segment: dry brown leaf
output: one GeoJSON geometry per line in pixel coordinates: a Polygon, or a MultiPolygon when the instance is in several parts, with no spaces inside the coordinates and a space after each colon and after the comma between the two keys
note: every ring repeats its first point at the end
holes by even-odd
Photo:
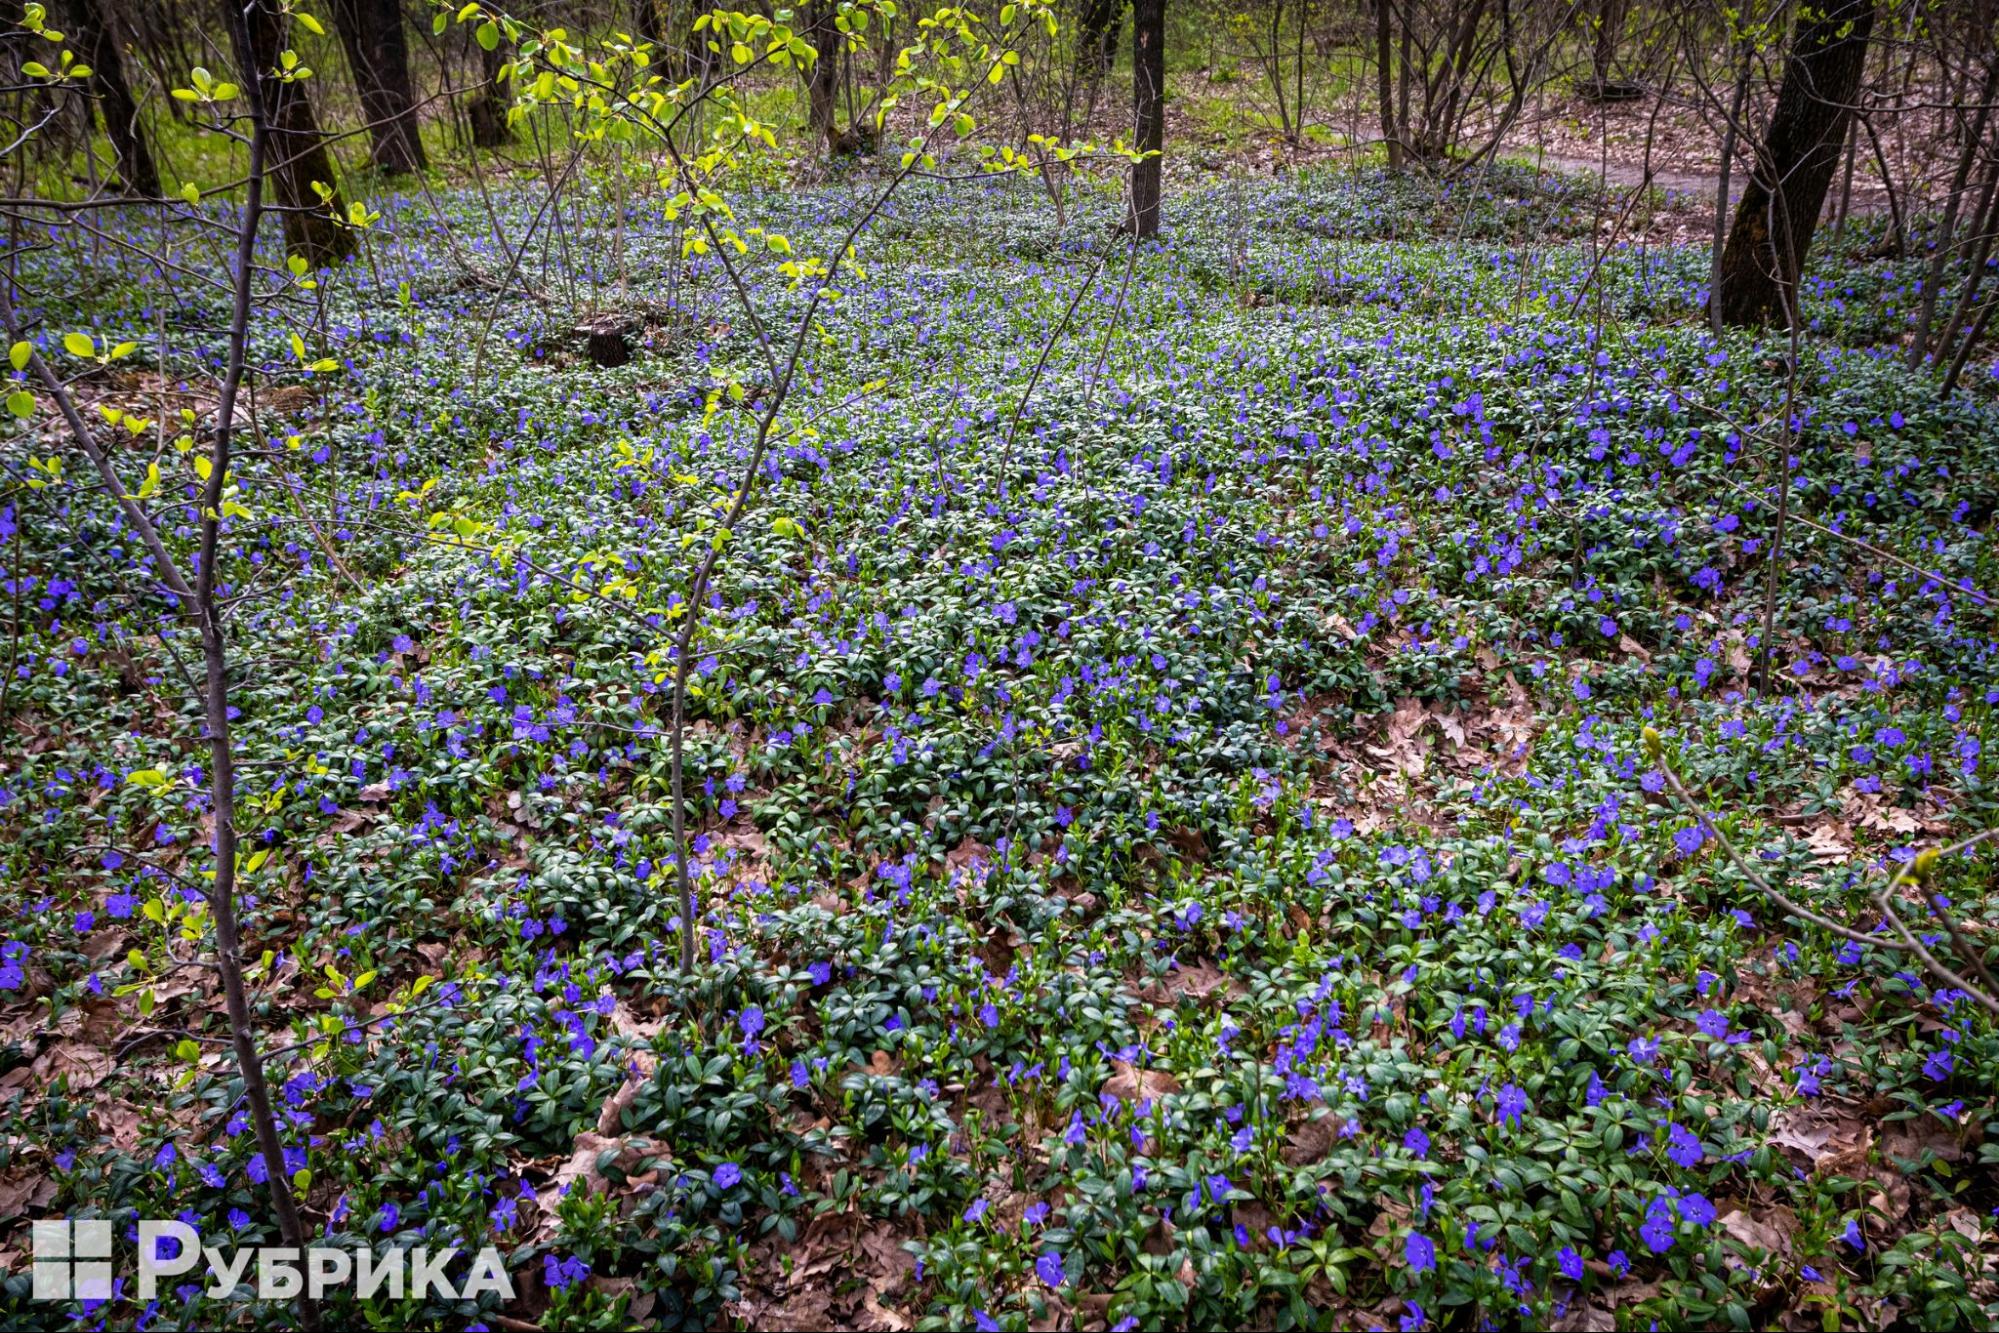
{"type": "Polygon", "coordinates": [[[1736,1207],[1723,1214],[1719,1223],[1724,1233],[1751,1251],[1765,1251],[1780,1258],[1788,1258],[1791,1253],[1791,1239],[1796,1227],[1796,1215],[1787,1207],[1777,1206],[1753,1214],[1736,1207]]]}
{"type": "Polygon", "coordinates": [[[1157,1099],[1180,1090],[1180,1085],[1173,1076],[1163,1071],[1152,1069],[1139,1070],[1126,1061],[1113,1061],[1115,1073],[1103,1084],[1102,1093],[1126,1102],[1139,1102],[1157,1099]]]}
{"type": "Polygon", "coordinates": [[[31,1210],[39,1210],[55,1199],[59,1187],[52,1173],[43,1168],[23,1164],[11,1168],[4,1174],[0,1174],[0,1218],[19,1216],[31,1210]]]}
{"type": "Polygon", "coordinates": [[[48,1050],[34,1062],[34,1074],[39,1079],[50,1080],[60,1076],[67,1076],[72,1091],[95,1087],[114,1072],[115,1066],[111,1057],[102,1050],[79,1041],[65,1041],[48,1050]]]}

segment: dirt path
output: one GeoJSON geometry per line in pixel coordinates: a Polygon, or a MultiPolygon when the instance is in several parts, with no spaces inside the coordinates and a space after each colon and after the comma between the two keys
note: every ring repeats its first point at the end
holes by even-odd
{"type": "MultiPolygon", "coordinates": [[[[1643,168],[1619,161],[1546,152],[1535,145],[1514,145],[1503,148],[1503,156],[1535,162],[1564,173],[1598,177],[1611,187],[1636,187],[1644,181],[1643,168]]],[[[1654,185],[1670,194],[1689,196],[1711,203],[1720,185],[1719,175],[1656,169],[1651,173],[1654,185]]],[[[1857,180],[1849,206],[1852,215],[1872,215],[1888,212],[1884,195],[1863,189],[1857,180]]],[[[1731,174],[1730,187],[1731,204],[1740,200],[1746,179],[1744,172],[1731,174]]],[[[1837,199],[1828,197],[1826,209],[1829,214],[1837,199]]]]}

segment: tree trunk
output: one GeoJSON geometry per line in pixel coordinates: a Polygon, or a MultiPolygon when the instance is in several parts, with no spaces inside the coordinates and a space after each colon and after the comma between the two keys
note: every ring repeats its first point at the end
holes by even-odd
{"type": "Polygon", "coordinates": [[[465,108],[473,144],[478,147],[497,148],[512,142],[514,134],[508,119],[508,98],[503,80],[507,59],[504,35],[500,44],[490,51],[474,42],[473,50],[479,62],[482,82],[469,96],[465,108]]]}
{"type": "Polygon", "coordinates": [[[1624,16],[1622,0],[1599,0],[1592,53],[1592,95],[1600,100],[1611,100],[1616,94],[1613,84],[1613,72],[1624,16]]]}
{"type": "Polygon", "coordinates": [[[409,174],[423,170],[427,163],[419,135],[407,40],[403,26],[400,0],[329,0],[332,17],[350,65],[371,138],[371,165],[389,174],[409,174]]]}
{"type": "Polygon", "coordinates": [[[127,32],[115,0],[70,0],[68,18],[76,49],[92,70],[90,82],[96,94],[108,137],[118,160],[118,172],[126,193],[139,197],[158,197],[161,192],[160,181],[124,69],[123,46],[127,32]]]}
{"type": "Polygon", "coordinates": [[[239,30],[249,46],[234,53],[244,79],[258,79],[269,123],[273,159],[271,178],[281,215],[287,250],[317,267],[333,264],[352,255],[355,244],[352,232],[335,217],[345,211],[338,194],[335,174],[303,83],[286,81],[276,76],[281,54],[286,48],[290,17],[277,0],[252,0],[244,9],[245,23],[229,25],[233,38],[239,30]]]}
{"type": "Polygon", "coordinates": [[[1716,297],[1723,285],[1725,247],[1733,165],[1737,149],[1738,131],[1752,68],[1750,51],[1744,47],[1723,133],[1711,248],[1709,318],[1714,337],[1722,337],[1721,303],[1716,297]]]}
{"type": "Polygon", "coordinates": [[[1377,85],[1381,131],[1386,148],[1388,168],[1397,173],[1403,169],[1403,149],[1397,123],[1393,84],[1392,19],[1391,0],[1375,0],[1375,31],[1378,74],[1377,85]]]}
{"type": "Polygon", "coordinates": [[[653,61],[657,64],[669,63],[672,57],[666,47],[667,37],[656,0],[632,0],[634,20],[634,35],[653,46],[653,61]]]}
{"type": "Polygon", "coordinates": [[[1161,190],[1161,150],[1163,145],[1165,65],[1164,54],[1165,22],[1165,0],[1133,0],[1133,62],[1135,147],[1149,155],[1132,166],[1128,227],[1134,236],[1142,238],[1158,234],[1161,190]]]}
{"type": "Polygon", "coordinates": [[[1730,230],[1717,293],[1723,323],[1736,326],[1765,324],[1794,312],[1794,298],[1802,267],[1837,166],[1862,78],[1867,47],[1874,20],[1874,0],[1830,0],[1821,11],[1806,10],[1796,31],[1768,133],[1730,230]]]}
{"type": "Polygon", "coordinates": [[[1617,0],[1598,0],[1597,5],[1597,41],[1589,53],[1589,76],[1594,79],[1598,90],[1611,87],[1611,66],[1617,63],[1617,30],[1623,26],[1623,5],[1617,0]]]}
{"type": "Polygon", "coordinates": [[[836,24],[837,11],[834,0],[813,0],[804,7],[806,39],[817,52],[817,57],[804,72],[807,84],[810,129],[826,146],[829,155],[840,153],[844,145],[837,125],[838,84],[842,43],[836,24]]]}
{"type": "Polygon", "coordinates": [[[1085,0],[1081,16],[1075,58],[1078,72],[1091,79],[1101,78],[1113,65],[1125,7],[1124,0],[1085,0]]]}
{"type": "Polygon", "coordinates": [[[1907,366],[1913,370],[1921,366],[1927,352],[1940,289],[1944,285],[1955,239],[1955,232],[1984,138],[1995,91],[1999,91],[1999,60],[1988,65],[1971,127],[1965,138],[1951,185],[1946,207],[1934,241],[1932,260],[1924,279],[1919,312],[1906,357],[1907,366]]]}

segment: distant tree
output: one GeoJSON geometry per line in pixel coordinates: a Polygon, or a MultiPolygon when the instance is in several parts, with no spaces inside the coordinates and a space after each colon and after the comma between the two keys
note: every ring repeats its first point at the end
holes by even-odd
{"type": "Polygon", "coordinates": [[[1391,171],[1402,171],[1404,155],[1393,78],[1393,31],[1394,23],[1393,0],[1374,0],[1374,6],[1378,101],[1382,135],[1386,149],[1388,166],[1391,171]]]}
{"type": "Polygon", "coordinates": [[[1113,65],[1127,0],[1083,0],[1079,20],[1075,59],[1077,71],[1088,78],[1101,78],[1113,65]]]}
{"type": "MultiPolygon", "coordinates": [[[[354,234],[335,217],[341,208],[335,173],[303,82],[282,77],[280,62],[288,47],[290,16],[278,0],[250,0],[240,8],[242,22],[225,13],[225,22],[242,78],[258,80],[270,129],[272,155],[271,178],[277,207],[281,209],[287,250],[317,266],[335,263],[354,253],[354,234]]],[[[242,0],[221,0],[224,10],[234,9],[242,0]]]]}
{"type": "Polygon", "coordinates": [[[1165,0],[1133,0],[1133,62],[1135,147],[1150,155],[1132,166],[1128,229],[1137,237],[1150,237],[1158,233],[1161,190],[1161,155],[1165,115],[1165,0]]]}
{"type": "Polygon", "coordinates": [[[1742,326],[1784,321],[1792,314],[1799,277],[1844,147],[1860,86],[1875,14],[1874,0],[1819,0],[1799,12],[1771,121],[1729,231],[1714,295],[1723,324],[1742,326]]]}
{"type": "Polygon", "coordinates": [[[655,47],[654,60],[663,59],[667,36],[657,0],[632,0],[634,35],[655,47]]]}
{"type": "Polygon", "coordinates": [[[421,171],[427,163],[421,142],[400,0],[329,0],[332,16],[353,75],[370,134],[372,166],[394,175],[421,171]]]}
{"type": "Polygon", "coordinates": [[[66,18],[77,50],[92,71],[89,83],[118,163],[119,178],[126,193],[141,197],[157,197],[161,192],[159,177],[145,135],[145,130],[125,72],[123,50],[128,34],[118,7],[122,0],[69,0],[66,18]]]}
{"type": "Polygon", "coordinates": [[[810,129],[825,144],[829,153],[838,153],[843,146],[837,119],[839,79],[842,43],[837,24],[837,6],[834,0],[808,0],[803,9],[804,36],[817,53],[817,58],[801,71],[807,85],[810,129]]]}
{"type": "Polygon", "coordinates": [[[509,97],[504,83],[511,53],[505,49],[507,40],[496,29],[491,47],[482,39],[475,39],[474,48],[480,66],[481,82],[468,96],[465,106],[472,142],[479,147],[499,147],[511,142],[514,136],[508,117],[509,97]]]}

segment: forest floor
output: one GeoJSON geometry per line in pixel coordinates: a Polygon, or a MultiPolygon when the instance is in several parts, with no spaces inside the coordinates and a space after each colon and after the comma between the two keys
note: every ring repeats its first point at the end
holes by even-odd
{"type": "MultiPolygon", "coordinates": [[[[516,1296],[331,1298],[327,1326],[864,1328],[1989,1326],[1999,1314],[1999,1036],[1990,1017],[1897,952],[1869,895],[1880,888],[1935,943],[1943,930],[1901,867],[1997,823],[1999,407],[1986,357],[1951,399],[1901,359],[1920,262],[1870,257],[1882,222],[1861,217],[1813,260],[1796,382],[1780,340],[1706,327],[1704,244],[1600,245],[1622,201],[1585,182],[1500,165],[1473,190],[1333,164],[1272,179],[1181,182],[1158,241],[1122,249],[1115,191],[1082,189],[1059,228],[1038,188],[1006,179],[914,187],[880,211],[817,338],[746,517],[719,535],[714,511],[740,483],[771,371],[729,280],[657,217],[586,191],[553,211],[560,236],[525,252],[516,296],[478,192],[386,198],[372,250],[255,331],[260,449],[242,460],[219,573],[232,601],[252,1000],[309,1229],[332,1244],[500,1246],[516,1296]],[[674,889],[667,678],[694,551],[725,549],[696,643],[686,750],[697,920],[682,923],[674,889]],[[603,309],[632,316],[633,361],[594,367],[570,330],[603,309]],[[1762,883],[1854,927],[1859,942],[1790,916],[1762,883]]],[[[275,1241],[203,944],[211,814],[186,645],[104,497],[48,470],[65,446],[40,416],[0,430],[0,531],[16,590],[0,736],[0,1308],[12,1328],[293,1326],[288,1307],[188,1288],[72,1306],[29,1298],[29,1222],[179,1216],[214,1246],[275,1241]]],[[[175,437],[227,329],[226,294],[78,239],[21,257],[47,356],[75,329],[137,346],[116,366],[61,359],[89,405],[148,418],[124,461],[161,466],[157,504],[196,492],[175,437]]],[[[743,213],[815,253],[869,206],[866,181],[745,199],[743,213]]],[[[1999,924],[1991,856],[1946,855],[1930,883],[1978,942],[1999,924]]],[[[791,328],[802,303],[769,257],[746,259],[745,284],[768,327],[791,328]]],[[[503,234],[523,235],[543,196],[517,182],[494,190],[503,234]]]]}

